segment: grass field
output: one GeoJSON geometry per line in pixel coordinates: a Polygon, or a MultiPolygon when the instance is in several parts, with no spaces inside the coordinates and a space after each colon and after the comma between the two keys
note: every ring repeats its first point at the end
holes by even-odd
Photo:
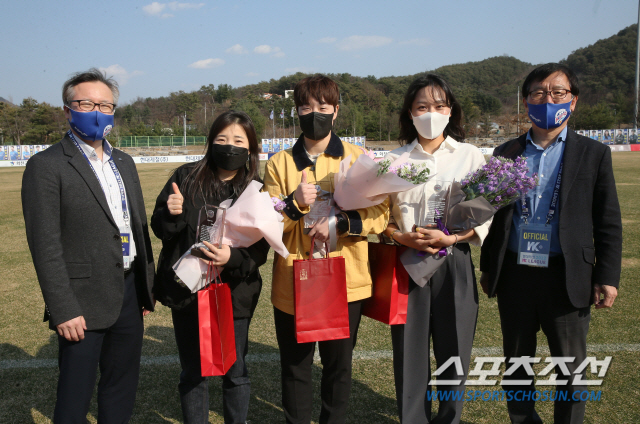
{"type": "MultiPolygon", "coordinates": [[[[42,321],[44,306],[26,241],[20,199],[22,168],[0,168],[0,227],[5,239],[0,245],[0,264],[4,277],[0,289],[0,423],[50,423],[53,413],[57,375],[57,344],[55,336],[42,321]]],[[[597,358],[614,357],[602,387],[592,386],[590,390],[602,390],[602,400],[588,403],[585,423],[640,423],[640,315],[639,258],[640,240],[640,153],[613,153],[618,193],[621,202],[624,230],[623,269],[620,292],[613,309],[593,311],[588,342],[597,358]]],[[[182,423],[182,418],[177,390],[179,368],[169,309],[158,304],[157,311],[146,318],[141,376],[133,423],[182,423]]],[[[391,347],[389,329],[384,325],[363,317],[354,362],[353,384],[348,423],[398,423],[390,353],[391,347]]],[[[279,363],[270,301],[271,259],[261,270],[265,283],[260,302],[250,329],[250,343],[252,391],[249,419],[253,424],[283,422],[280,404],[279,363]]],[[[502,344],[496,301],[481,295],[479,315],[474,347],[479,348],[500,348],[502,344]]],[[[508,423],[505,402],[467,402],[462,416],[465,423],[508,423]]],[[[154,164],[138,167],[145,196],[147,212],[151,213],[156,197],[172,169],[172,165],[154,164]]],[[[223,423],[220,379],[210,381],[210,423],[223,423]]],[[[538,409],[545,422],[552,422],[553,410],[551,402],[539,402],[538,409]]],[[[315,391],[316,397],[314,417],[319,415],[319,384],[315,391]]],[[[153,237],[154,255],[160,252],[160,242],[153,237]]],[[[314,364],[315,381],[319,382],[320,364],[314,364]]],[[[90,421],[95,422],[96,404],[93,400],[90,421]]],[[[474,262],[477,268],[479,251],[474,249],[474,262]]],[[[539,344],[546,347],[546,340],[540,335],[539,344]]],[[[490,356],[500,356],[501,350],[497,349],[490,356]]],[[[478,389],[500,390],[498,386],[478,389]]],[[[480,356],[489,356],[483,349],[480,356]]]]}

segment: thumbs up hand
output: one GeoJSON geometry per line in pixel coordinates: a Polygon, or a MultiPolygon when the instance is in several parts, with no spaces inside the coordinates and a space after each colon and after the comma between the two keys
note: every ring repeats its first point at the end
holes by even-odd
{"type": "Polygon", "coordinates": [[[294,194],[297,204],[303,207],[308,206],[314,203],[317,195],[318,190],[316,185],[310,184],[307,183],[307,171],[303,169],[302,174],[301,181],[296,190],[294,194]]]}
{"type": "Polygon", "coordinates": [[[167,205],[170,215],[178,215],[182,214],[183,197],[179,189],[178,185],[174,182],[172,185],[174,193],[169,196],[167,201],[167,205]]]}

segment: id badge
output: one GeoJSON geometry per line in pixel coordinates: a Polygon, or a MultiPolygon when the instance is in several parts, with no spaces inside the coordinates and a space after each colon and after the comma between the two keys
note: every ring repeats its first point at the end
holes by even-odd
{"type": "Polygon", "coordinates": [[[130,234],[128,233],[121,233],[122,251],[123,257],[128,257],[130,254],[130,234]]]}
{"type": "Polygon", "coordinates": [[[122,251],[123,257],[123,264],[125,269],[128,269],[130,266],[130,233],[125,233],[121,232],[122,251]]]}
{"type": "Polygon", "coordinates": [[[518,259],[517,264],[538,267],[548,267],[549,263],[549,258],[551,234],[551,227],[543,224],[523,224],[520,228],[519,236],[518,259]]]}

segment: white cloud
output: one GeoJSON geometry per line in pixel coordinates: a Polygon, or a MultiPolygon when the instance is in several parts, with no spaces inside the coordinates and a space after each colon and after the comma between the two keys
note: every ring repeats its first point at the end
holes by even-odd
{"type": "Polygon", "coordinates": [[[244,54],[248,53],[247,49],[243,47],[243,46],[239,44],[236,44],[225,50],[226,53],[235,54],[244,54]]]}
{"type": "Polygon", "coordinates": [[[107,74],[107,76],[111,76],[117,80],[120,84],[125,85],[129,79],[136,76],[145,74],[141,71],[136,70],[131,72],[126,71],[123,67],[118,64],[114,64],[109,66],[105,68],[101,67],[99,69],[107,74]]]}
{"type": "Polygon", "coordinates": [[[333,37],[325,37],[318,40],[318,43],[333,43],[337,41],[337,38],[333,37]]]}
{"type": "Polygon", "coordinates": [[[246,76],[250,77],[254,77],[259,76],[259,73],[253,72],[249,72],[245,74],[246,76]]]}
{"type": "Polygon", "coordinates": [[[204,6],[204,3],[180,3],[175,1],[166,3],[153,2],[147,5],[142,8],[147,15],[154,16],[162,18],[166,18],[174,16],[173,14],[169,13],[165,13],[166,10],[174,11],[178,11],[190,9],[198,9],[204,6]]]}
{"type": "Polygon", "coordinates": [[[398,42],[399,45],[409,45],[422,46],[426,46],[431,44],[431,40],[424,38],[416,38],[414,39],[406,40],[398,42]]]}
{"type": "Polygon", "coordinates": [[[149,15],[159,15],[162,13],[166,6],[165,4],[161,4],[157,2],[152,2],[151,4],[147,5],[142,8],[145,13],[149,15]]]}
{"type": "Polygon", "coordinates": [[[280,58],[285,56],[285,53],[278,47],[272,47],[268,45],[260,45],[256,47],[255,47],[253,51],[257,54],[268,54],[274,57],[280,58]]]}
{"type": "Polygon", "coordinates": [[[380,36],[361,36],[356,35],[345,38],[338,43],[338,47],[340,50],[347,51],[362,49],[371,48],[381,47],[389,44],[393,41],[391,38],[380,36]]]}
{"type": "Polygon", "coordinates": [[[271,46],[267,45],[261,45],[254,48],[254,52],[258,54],[267,54],[271,53],[273,49],[271,46]]]}
{"type": "Polygon", "coordinates": [[[210,58],[208,59],[200,60],[193,63],[189,65],[189,67],[199,69],[205,69],[217,67],[221,66],[225,64],[225,62],[223,59],[215,58],[210,58]]]}
{"type": "Polygon", "coordinates": [[[167,7],[175,11],[179,10],[192,9],[198,9],[204,6],[206,4],[202,3],[183,3],[175,2],[176,1],[167,3],[167,7]]]}

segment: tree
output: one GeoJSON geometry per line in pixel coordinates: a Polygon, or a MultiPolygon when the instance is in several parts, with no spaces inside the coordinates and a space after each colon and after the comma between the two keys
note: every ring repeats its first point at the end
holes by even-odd
{"type": "Polygon", "coordinates": [[[24,144],[49,144],[62,138],[67,128],[63,112],[60,108],[54,107],[46,103],[35,104],[29,105],[34,108],[30,113],[29,124],[22,140],[24,144]]]}
{"type": "Polygon", "coordinates": [[[233,89],[231,85],[225,84],[219,84],[216,93],[216,101],[221,104],[230,99],[233,97],[233,89]]]}
{"type": "Polygon", "coordinates": [[[200,104],[200,100],[196,92],[187,93],[180,91],[176,93],[171,93],[171,100],[175,107],[177,114],[181,115],[186,112],[190,116],[195,110],[199,108],[200,104]]]}
{"type": "Polygon", "coordinates": [[[489,138],[492,128],[492,123],[490,115],[486,114],[483,114],[481,118],[480,125],[480,129],[481,133],[485,138],[489,138]]]}
{"type": "Polygon", "coordinates": [[[611,109],[606,103],[602,102],[594,106],[584,105],[574,111],[572,118],[569,122],[572,128],[579,129],[603,129],[612,128],[615,121],[615,118],[611,109]]]}
{"type": "MultiPolygon", "coordinates": [[[[253,122],[256,132],[259,141],[267,123],[267,119],[255,103],[245,99],[243,99],[234,104],[234,110],[241,110],[248,114],[253,122]]],[[[278,115],[276,114],[276,120],[278,115]]],[[[260,144],[260,141],[257,142],[260,144]]]]}
{"type": "Polygon", "coordinates": [[[463,114],[463,127],[466,133],[467,137],[476,136],[478,135],[477,130],[478,124],[480,121],[481,115],[481,111],[479,107],[474,103],[471,96],[467,92],[463,92],[458,96],[458,100],[461,105],[462,110],[463,114]]]}
{"type": "Polygon", "coordinates": [[[216,90],[214,84],[210,84],[206,86],[202,85],[198,92],[203,98],[205,100],[211,103],[215,103],[216,97],[216,90]]]}

